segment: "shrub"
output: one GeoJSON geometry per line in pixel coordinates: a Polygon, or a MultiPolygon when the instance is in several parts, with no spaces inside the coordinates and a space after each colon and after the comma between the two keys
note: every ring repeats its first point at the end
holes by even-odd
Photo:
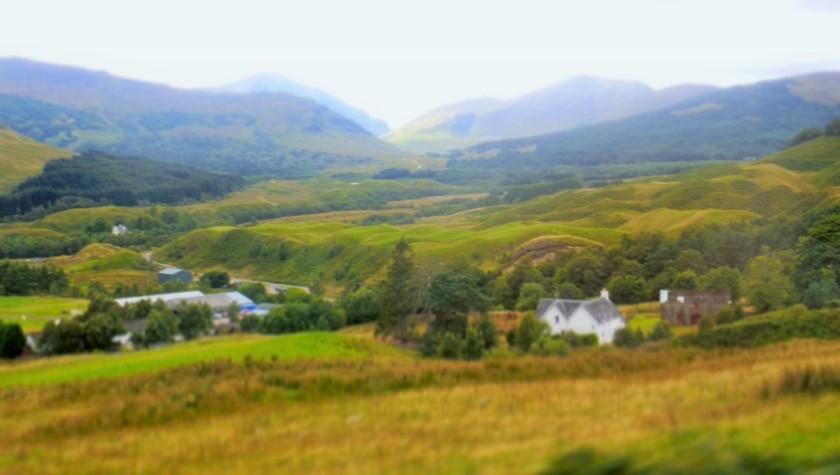
{"type": "Polygon", "coordinates": [[[494,322],[490,316],[486,314],[482,314],[476,323],[482,337],[484,349],[488,350],[498,346],[498,330],[494,322]]]}
{"type": "Polygon", "coordinates": [[[457,336],[449,332],[444,332],[440,337],[440,356],[449,359],[457,359],[460,357],[461,347],[461,343],[457,336]]]}
{"type": "Polygon", "coordinates": [[[725,325],[737,322],[744,318],[744,313],[742,307],[735,305],[730,305],[721,309],[715,314],[714,319],[715,323],[719,325],[725,325]]]}
{"type": "Polygon", "coordinates": [[[716,323],[715,321],[715,317],[707,315],[702,318],[701,319],[698,326],[698,331],[701,333],[708,332],[714,329],[716,323]]]}
{"type": "Polygon", "coordinates": [[[527,353],[530,349],[532,344],[536,342],[542,334],[548,333],[545,323],[538,320],[533,313],[528,313],[521,320],[515,335],[515,344],[522,352],[527,353]]]}
{"type": "Polygon", "coordinates": [[[540,356],[568,356],[571,352],[571,347],[564,339],[547,335],[542,335],[531,348],[530,353],[540,356]]]}
{"type": "Polygon", "coordinates": [[[637,348],[645,341],[644,334],[639,330],[633,330],[629,328],[621,328],[615,332],[613,343],[615,346],[623,348],[637,348]]]}
{"type": "Polygon", "coordinates": [[[477,360],[482,358],[485,348],[485,342],[478,327],[472,325],[467,328],[466,335],[463,341],[461,351],[460,353],[463,358],[469,360],[477,360]]]}
{"type": "Polygon", "coordinates": [[[649,339],[652,341],[661,341],[670,339],[672,336],[672,331],[669,324],[663,321],[658,322],[652,332],[649,339]]]}
{"type": "Polygon", "coordinates": [[[13,359],[20,356],[26,346],[26,338],[20,325],[16,323],[10,324],[6,324],[0,321],[0,358],[9,359],[13,359]]]}
{"type": "Polygon", "coordinates": [[[261,320],[258,316],[254,315],[248,315],[240,320],[240,330],[245,333],[256,333],[259,329],[261,320]]]}

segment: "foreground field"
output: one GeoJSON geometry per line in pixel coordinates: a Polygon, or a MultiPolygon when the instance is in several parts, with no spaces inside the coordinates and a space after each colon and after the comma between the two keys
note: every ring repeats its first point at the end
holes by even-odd
{"type": "MultiPolygon", "coordinates": [[[[806,469],[824,465],[840,450],[838,405],[840,396],[828,386],[811,394],[788,393],[780,381],[807,366],[836,362],[840,343],[803,341],[761,349],[718,352],[687,350],[580,352],[567,359],[524,358],[473,363],[428,361],[393,357],[367,346],[360,356],[323,360],[245,359],[243,364],[228,362],[205,363],[111,380],[0,389],[0,471],[11,474],[28,473],[534,473],[544,470],[555,456],[589,446],[605,457],[619,457],[623,467],[677,464],[674,473],[733,473],[746,466],[749,473],[766,473],[774,463],[806,469]]],[[[588,471],[555,473],[640,473],[608,466],[588,471]]],[[[351,341],[355,336],[335,335],[341,341],[351,341]]],[[[360,337],[366,346],[378,344],[360,337]]]]}
{"type": "Polygon", "coordinates": [[[39,332],[47,321],[68,317],[75,312],[85,311],[89,300],[42,296],[33,297],[0,297],[0,320],[9,323],[20,323],[25,333],[39,332]]]}

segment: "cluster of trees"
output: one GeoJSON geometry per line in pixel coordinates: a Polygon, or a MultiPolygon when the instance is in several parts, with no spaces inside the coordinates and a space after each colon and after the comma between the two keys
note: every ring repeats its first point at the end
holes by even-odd
{"type": "Polygon", "coordinates": [[[21,326],[16,323],[6,323],[0,320],[0,358],[5,359],[13,359],[21,356],[26,346],[26,338],[21,326]]]}
{"type": "Polygon", "coordinates": [[[38,344],[39,352],[46,355],[71,354],[98,351],[112,351],[115,347],[114,337],[126,332],[124,323],[133,320],[148,319],[146,328],[141,332],[133,334],[133,342],[141,346],[147,346],[172,342],[179,333],[185,339],[194,339],[204,334],[212,328],[212,312],[206,304],[187,304],[173,310],[160,300],[154,303],[144,301],[122,307],[112,300],[103,298],[94,298],[90,303],[85,313],[76,317],[46,324],[38,344]]]}
{"type": "Polygon", "coordinates": [[[453,264],[436,273],[429,273],[415,266],[410,245],[402,239],[394,248],[386,277],[375,291],[358,291],[347,296],[342,301],[342,305],[352,309],[353,318],[371,318],[377,306],[376,335],[393,337],[404,343],[421,339],[416,330],[418,322],[414,315],[423,314],[427,316],[428,327],[422,338],[422,351],[424,355],[451,358],[479,359],[499,342],[495,325],[486,312],[491,302],[484,290],[485,275],[480,271],[462,263],[453,264]],[[469,319],[470,312],[478,312],[482,315],[473,321],[469,319]]]}
{"type": "Polygon", "coordinates": [[[788,148],[810,141],[823,136],[833,136],[837,137],[840,136],[840,119],[838,119],[828,123],[824,129],[814,128],[807,128],[802,130],[794,136],[788,144],[788,148]]]}
{"type": "Polygon", "coordinates": [[[68,289],[68,278],[62,270],[49,266],[30,266],[26,264],[8,261],[0,261],[0,295],[60,294],[65,293],[68,289]]]}
{"type": "MultiPolygon", "coordinates": [[[[794,247],[802,230],[801,222],[739,223],[690,229],[675,239],[659,234],[644,234],[634,237],[625,237],[620,245],[612,249],[590,248],[577,252],[559,252],[555,258],[536,265],[526,257],[518,260],[511,272],[501,273],[493,280],[491,294],[496,304],[508,309],[533,310],[541,297],[556,297],[574,299],[596,296],[602,288],[607,288],[613,301],[617,303],[633,303],[656,300],[660,289],[699,290],[726,292],[736,300],[743,295],[761,301],[760,293],[770,288],[769,282],[779,282],[778,274],[790,276],[795,263],[794,247]]],[[[770,308],[782,305],[791,298],[788,294],[776,292],[771,301],[761,304],[770,308]]]]}
{"type": "Polygon", "coordinates": [[[173,310],[167,304],[160,300],[152,302],[145,300],[122,307],[123,320],[134,320],[147,319],[147,324],[143,332],[132,333],[132,341],[134,345],[147,347],[174,342],[178,334],[186,340],[190,340],[200,337],[212,329],[212,310],[205,304],[183,304],[173,310]]]}
{"type": "Polygon", "coordinates": [[[271,309],[265,317],[261,318],[251,315],[244,317],[240,322],[241,332],[257,332],[265,334],[283,334],[310,331],[334,331],[344,327],[347,323],[344,315],[331,303],[318,296],[296,289],[290,289],[283,293],[281,298],[283,302],[281,306],[271,309]]]}
{"type": "Polygon", "coordinates": [[[91,301],[85,313],[73,318],[49,322],[45,325],[38,343],[38,349],[40,353],[47,355],[71,354],[98,351],[112,351],[115,346],[113,338],[125,331],[122,322],[120,307],[114,301],[102,299],[96,299],[91,301]]]}
{"type": "Polygon", "coordinates": [[[9,232],[0,236],[0,259],[19,259],[74,254],[90,242],[86,237],[79,235],[65,235],[54,233],[37,234],[9,232]]]}
{"type": "Polygon", "coordinates": [[[48,163],[40,175],[28,179],[16,187],[10,195],[0,198],[0,217],[23,216],[38,208],[42,213],[72,208],[89,207],[101,205],[134,206],[146,203],[176,204],[191,200],[195,201],[228,193],[243,186],[245,181],[239,176],[217,174],[176,164],[134,157],[130,158],[113,156],[98,152],[87,152],[74,158],[54,160],[48,163]]]}

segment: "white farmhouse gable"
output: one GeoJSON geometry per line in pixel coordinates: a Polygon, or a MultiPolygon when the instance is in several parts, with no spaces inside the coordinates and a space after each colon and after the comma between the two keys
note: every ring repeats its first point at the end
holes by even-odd
{"type": "Polygon", "coordinates": [[[548,325],[552,334],[559,334],[567,332],[572,332],[580,335],[595,334],[601,344],[612,343],[616,331],[625,326],[624,320],[616,308],[605,295],[595,300],[586,301],[555,299],[542,299],[537,309],[537,317],[548,325]]]}

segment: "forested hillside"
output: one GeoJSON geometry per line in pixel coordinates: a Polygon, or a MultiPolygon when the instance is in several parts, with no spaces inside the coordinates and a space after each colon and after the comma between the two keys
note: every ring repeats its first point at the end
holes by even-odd
{"type": "Polygon", "coordinates": [[[175,204],[220,196],[243,186],[244,181],[241,177],[212,173],[177,164],[161,162],[137,157],[118,157],[99,152],[86,152],[79,156],[49,162],[40,175],[28,179],[16,187],[9,196],[0,197],[0,216],[7,217],[25,215],[35,210],[46,213],[73,208],[107,205],[130,206],[147,203],[175,204]]]}

